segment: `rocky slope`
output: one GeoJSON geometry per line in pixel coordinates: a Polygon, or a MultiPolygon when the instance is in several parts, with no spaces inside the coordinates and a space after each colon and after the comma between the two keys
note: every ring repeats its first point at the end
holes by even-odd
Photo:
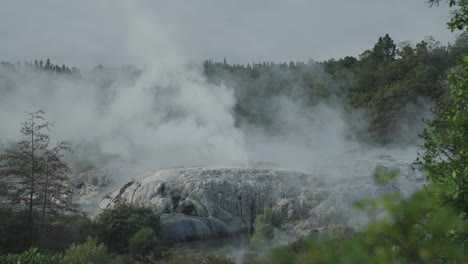
{"type": "Polygon", "coordinates": [[[111,174],[107,171],[94,171],[89,171],[72,175],[70,179],[70,186],[74,189],[75,197],[76,202],[80,205],[83,210],[93,213],[99,210],[98,205],[104,194],[112,190],[112,188],[115,188],[115,182],[111,178],[111,174]]]}
{"type": "Polygon", "coordinates": [[[397,191],[407,196],[424,182],[424,175],[410,163],[388,159],[380,159],[376,161],[360,160],[338,165],[334,171],[300,171],[266,168],[234,167],[206,167],[166,169],[142,174],[105,196],[99,204],[99,208],[109,208],[119,201],[126,201],[143,206],[147,206],[162,214],[161,221],[163,236],[165,240],[180,241],[228,236],[252,230],[256,216],[268,207],[282,210],[287,218],[289,231],[296,235],[305,234],[316,228],[323,228],[331,225],[344,224],[358,227],[366,218],[352,210],[351,202],[363,196],[374,197],[386,192],[397,191]],[[400,177],[382,187],[375,185],[371,176],[372,172],[378,166],[400,169],[400,177]]]}

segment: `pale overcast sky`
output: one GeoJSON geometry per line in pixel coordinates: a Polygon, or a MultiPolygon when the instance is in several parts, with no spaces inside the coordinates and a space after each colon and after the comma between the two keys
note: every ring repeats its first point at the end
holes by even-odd
{"type": "MultiPolygon", "coordinates": [[[[428,36],[433,36],[444,44],[452,41],[454,36],[447,28],[446,23],[449,19],[449,9],[445,6],[430,8],[425,0],[239,0],[146,0],[138,1],[145,11],[155,18],[162,27],[170,31],[175,42],[194,60],[207,59],[221,60],[225,58],[232,63],[246,63],[254,61],[306,61],[310,59],[321,60],[349,55],[356,56],[366,49],[370,49],[379,37],[387,33],[397,42],[407,41],[418,42],[428,36]]],[[[0,0],[0,60],[17,61],[51,58],[57,64],[77,65],[83,67],[90,67],[100,64],[112,66],[119,66],[127,64],[124,45],[127,34],[123,20],[121,6],[117,7],[120,1],[110,0],[82,0],[78,1],[56,0],[0,0]]]]}

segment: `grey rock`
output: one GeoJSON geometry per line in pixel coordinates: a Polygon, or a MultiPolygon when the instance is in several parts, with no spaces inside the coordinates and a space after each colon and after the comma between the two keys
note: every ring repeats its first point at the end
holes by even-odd
{"type": "Polygon", "coordinates": [[[298,234],[304,234],[315,228],[324,228],[328,226],[349,225],[358,228],[366,220],[352,206],[353,201],[365,196],[376,197],[383,193],[396,191],[406,196],[421,186],[424,181],[424,175],[410,163],[406,162],[384,159],[376,161],[357,161],[337,166],[349,176],[337,177],[318,171],[317,172],[250,167],[224,167],[220,168],[206,167],[167,169],[145,173],[105,196],[99,204],[100,208],[109,208],[119,201],[124,201],[143,206],[151,207],[162,215],[162,231],[166,240],[180,240],[199,239],[236,234],[247,231],[252,231],[255,218],[267,208],[275,208],[282,211],[287,219],[291,230],[298,234]],[[399,168],[401,176],[384,186],[376,186],[371,176],[372,172],[378,166],[389,168],[399,168]]]}
{"type": "Polygon", "coordinates": [[[234,234],[235,232],[227,225],[223,222],[215,218],[209,217],[200,217],[190,216],[183,214],[163,214],[161,217],[161,234],[163,239],[167,241],[176,241],[180,242],[192,240],[199,240],[220,237],[226,237],[234,234]]]}
{"type": "Polygon", "coordinates": [[[102,198],[103,198],[103,194],[109,191],[109,188],[112,188],[114,183],[111,179],[110,174],[106,171],[90,171],[71,175],[70,180],[70,186],[73,188],[78,205],[79,204],[83,206],[93,205],[97,205],[102,198]]]}

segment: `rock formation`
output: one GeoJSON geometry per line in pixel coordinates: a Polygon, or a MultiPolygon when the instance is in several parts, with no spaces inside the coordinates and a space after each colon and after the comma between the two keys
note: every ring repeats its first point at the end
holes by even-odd
{"type": "Polygon", "coordinates": [[[365,217],[355,212],[351,205],[353,201],[364,196],[375,197],[385,192],[396,191],[407,196],[424,182],[424,175],[410,163],[383,159],[376,161],[363,160],[337,166],[340,170],[339,176],[323,171],[300,171],[265,168],[231,167],[208,167],[165,169],[140,175],[104,197],[99,205],[100,209],[112,207],[116,202],[123,201],[152,208],[161,215],[163,238],[172,241],[181,241],[225,236],[252,231],[256,216],[268,207],[281,210],[287,218],[290,229],[296,234],[306,234],[315,228],[322,228],[332,225],[344,224],[357,227],[365,221],[365,217]],[[400,169],[400,177],[382,186],[375,185],[371,176],[372,172],[378,166],[400,169]]]}

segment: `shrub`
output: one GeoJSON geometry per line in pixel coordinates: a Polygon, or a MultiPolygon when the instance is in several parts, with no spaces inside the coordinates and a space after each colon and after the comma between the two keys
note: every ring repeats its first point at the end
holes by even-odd
{"type": "Polygon", "coordinates": [[[133,255],[144,255],[149,253],[155,249],[157,247],[158,243],[158,239],[155,230],[151,228],[147,227],[141,229],[131,237],[128,243],[129,252],[133,255]]]}
{"type": "Polygon", "coordinates": [[[235,264],[236,262],[228,257],[220,253],[209,253],[203,250],[200,254],[196,255],[192,254],[188,254],[184,252],[175,252],[165,257],[162,261],[157,263],[164,264],[197,264],[201,263],[206,264],[235,264]]]}
{"type": "MultiPolygon", "coordinates": [[[[384,194],[378,199],[364,199],[356,202],[356,206],[374,215],[377,208],[385,210],[386,218],[375,219],[356,233],[351,228],[344,226],[329,227],[322,233],[314,233],[286,246],[274,248],[271,252],[269,258],[246,263],[279,263],[464,263],[468,256],[465,246],[468,241],[468,222],[458,216],[456,210],[448,206],[441,207],[426,188],[405,199],[397,192],[384,194]]],[[[377,184],[383,185],[396,177],[398,172],[394,170],[377,169],[374,175],[377,184]]],[[[256,224],[263,228],[257,235],[261,237],[270,226],[265,219],[272,219],[262,215],[256,224]]]]}
{"type": "Polygon", "coordinates": [[[259,242],[266,239],[272,239],[273,237],[274,228],[280,228],[284,220],[282,212],[268,208],[266,208],[263,214],[257,216],[257,219],[255,220],[254,229],[255,231],[252,237],[252,242],[259,242]]]}
{"type": "Polygon", "coordinates": [[[376,184],[382,186],[393,180],[400,174],[400,170],[397,168],[393,168],[389,169],[381,166],[379,166],[374,170],[373,175],[373,177],[376,184]]]}
{"type": "Polygon", "coordinates": [[[81,244],[86,242],[88,236],[97,237],[99,234],[97,225],[93,221],[83,214],[75,214],[55,219],[50,219],[47,228],[47,232],[44,232],[41,243],[41,247],[56,251],[63,251],[68,248],[72,243],[81,244]]]}
{"type": "Polygon", "coordinates": [[[64,263],[69,264],[87,264],[91,263],[96,264],[102,264],[113,263],[113,258],[107,251],[107,247],[103,244],[98,244],[96,240],[91,237],[88,237],[86,242],[81,245],[72,244],[66,251],[63,260],[64,263]]]}
{"type": "Polygon", "coordinates": [[[40,252],[37,248],[31,248],[26,251],[18,254],[12,254],[4,255],[0,256],[0,263],[5,264],[15,264],[24,263],[45,264],[56,264],[61,263],[62,257],[60,254],[53,254],[40,252]]]}
{"type": "Polygon", "coordinates": [[[335,237],[328,234],[315,234],[297,241],[287,246],[275,248],[264,263],[464,263],[468,256],[465,246],[467,242],[468,233],[468,223],[458,217],[456,213],[450,208],[439,207],[428,195],[426,191],[419,191],[406,200],[396,195],[387,195],[382,197],[379,203],[385,208],[388,214],[388,218],[373,221],[352,236],[341,236],[335,237]]]}
{"type": "Polygon", "coordinates": [[[155,231],[155,235],[159,235],[160,223],[159,216],[154,213],[152,209],[148,208],[140,207],[125,203],[119,203],[112,208],[103,210],[96,220],[102,231],[101,237],[108,246],[110,250],[122,253],[128,253],[128,243],[131,237],[141,229],[145,227],[151,228],[155,231]]]}
{"type": "MultiPolygon", "coordinates": [[[[433,197],[443,206],[451,206],[459,211],[461,216],[468,219],[468,124],[468,57],[468,53],[461,58],[461,64],[457,70],[451,70],[448,75],[447,79],[450,85],[450,99],[448,105],[441,109],[435,112],[435,118],[432,120],[426,120],[427,128],[422,131],[420,135],[424,141],[422,148],[423,152],[419,160],[419,162],[427,172],[428,182],[426,186],[433,194],[433,197]]],[[[468,8],[466,4],[463,8],[468,8]]],[[[467,1],[459,1],[464,3],[467,1]]]]}
{"type": "Polygon", "coordinates": [[[38,227],[31,227],[27,220],[28,216],[24,211],[15,211],[3,208],[0,208],[0,252],[19,253],[28,249],[33,246],[40,245],[41,249],[53,251],[63,251],[73,243],[81,244],[86,241],[87,236],[97,236],[98,232],[96,224],[83,214],[73,214],[62,216],[46,217],[46,222],[44,225],[44,231],[39,242],[38,227]]]}
{"type": "Polygon", "coordinates": [[[31,226],[27,220],[28,218],[27,214],[23,211],[18,212],[0,207],[0,252],[19,253],[24,251],[36,245],[38,241],[38,237],[37,228],[31,226]]]}

